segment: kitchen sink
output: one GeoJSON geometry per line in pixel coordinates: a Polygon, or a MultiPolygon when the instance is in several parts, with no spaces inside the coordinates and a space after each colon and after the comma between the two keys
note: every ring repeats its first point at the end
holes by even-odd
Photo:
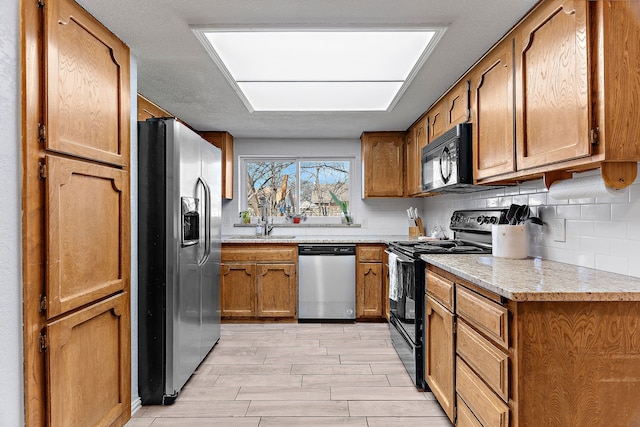
{"type": "Polygon", "coordinates": [[[226,239],[233,240],[256,240],[256,239],[260,240],[264,239],[265,240],[286,240],[295,239],[297,236],[289,235],[270,235],[266,236],[246,235],[240,235],[236,236],[231,236],[226,239]]]}

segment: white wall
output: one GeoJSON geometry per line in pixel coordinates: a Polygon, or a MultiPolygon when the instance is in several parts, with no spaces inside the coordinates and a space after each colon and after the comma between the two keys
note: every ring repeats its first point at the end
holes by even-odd
{"type": "Polygon", "coordinates": [[[138,177],[137,110],[137,64],[135,55],[131,54],[130,62],[131,123],[130,130],[130,198],[131,220],[131,273],[130,282],[131,314],[131,385],[132,413],[138,410],[141,405],[138,389],[138,258],[137,254],[138,250],[138,177]]]}
{"type": "Polygon", "coordinates": [[[419,199],[402,199],[394,198],[372,199],[361,199],[361,145],[359,139],[236,139],[234,143],[234,152],[236,163],[234,185],[234,200],[223,202],[223,224],[222,235],[249,234],[256,232],[251,228],[236,227],[232,225],[239,222],[238,214],[240,210],[239,183],[240,165],[239,158],[246,155],[261,156],[327,157],[328,156],[354,159],[353,175],[351,181],[352,202],[350,208],[357,224],[361,224],[360,228],[346,228],[342,227],[320,228],[305,227],[304,222],[300,226],[274,229],[273,234],[307,236],[320,235],[324,236],[339,235],[408,235],[407,208],[411,206],[419,207],[423,202],[419,199]]]}
{"type": "MultiPolygon", "coordinates": [[[[552,260],[611,272],[640,277],[640,177],[628,188],[628,192],[623,197],[595,197],[587,199],[573,199],[555,200],[549,194],[541,180],[526,182],[518,186],[463,195],[443,195],[424,199],[422,208],[428,230],[435,225],[447,226],[452,212],[457,209],[465,209],[499,207],[507,207],[512,203],[530,205],[534,214],[546,222],[556,218],[566,218],[566,242],[555,242],[552,237],[549,226],[529,226],[530,236],[529,254],[552,260]]],[[[599,174],[599,170],[585,173],[580,175],[599,174]]]]}
{"type": "Polygon", "coordinates": [[[2,293],[0,305],[0,376],[1,380],[0,393],[0,426],[19,426],[24,424],[24,412],[22,318],[22,292],[23,280],[22,276],[21,213],[21,170],[20,107],[19,90],[20,86],[19,59],[19,1],[1,1],[0,6],[0,182],[0,286],[2,293]]]}

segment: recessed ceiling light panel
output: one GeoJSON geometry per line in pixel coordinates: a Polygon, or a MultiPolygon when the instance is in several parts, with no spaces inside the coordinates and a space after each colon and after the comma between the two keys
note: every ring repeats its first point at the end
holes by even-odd
{"type": "Polygon", "coordinates": [[[193,29],[196,34],[251,111],[386,111],[393,107],[444,31],[441,27],[416,29],[350,30],[273,30],[245,31],[222,29],[193,29]]]}

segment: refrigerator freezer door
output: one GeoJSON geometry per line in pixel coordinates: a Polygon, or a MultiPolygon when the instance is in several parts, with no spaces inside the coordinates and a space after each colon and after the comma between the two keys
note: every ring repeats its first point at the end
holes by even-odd
{"type": "Polygon", "coordinates": [[[201,275],[202,291],[201,304],[202,322],[200,357],[202,361],[220,337],[220,292],[219,288],[220,266],[221,218],[221,179],[222,175],[221,166],[221,151],[216,147],[206,142],[202,147],[202,161],[201,178],[208,190],[207,202],[208,210],[206,214],[206,235],[209,244],[208,255],[205,261],[201,266],[201,275]]]}
{"type": "MultiPolygon", "coordinates": [[[[169,378],[167,378],[167,394],[179,391],[200,363],[201,283],[200,262],[205,255],[205,246],[203,241],[205,220],[200,220],[198,226],[198,238],[196,245],[182,246],[180,239],[172,240],[178,252],[179,277],[172,291],[173,308],[171,312],[174,332],[173,342],[168,342],[167,351],[172,351],[174,356],[173,378],[172,391],[169,385],[169,378]]],[[[201,148],[203,140],[196,134],[177,122],[173,120],[173,133],[178,152],[178,165],[174,173],[179,179],[177,188],[179,192],[171,199],[175,206],[174,211],[181,209],[181,199],[186,198],[194,198],[200,201],[197,208],[199,218],[203,218],[206,201],[206,196],[202,186],[198,185],[201,168],[201,148]]],[[[179,229],[174,231],[178,235],[184,231],[181,223],[179,229]]],[[[174,222],[176,224],[180,217],[176,216],[174,222]]]]}

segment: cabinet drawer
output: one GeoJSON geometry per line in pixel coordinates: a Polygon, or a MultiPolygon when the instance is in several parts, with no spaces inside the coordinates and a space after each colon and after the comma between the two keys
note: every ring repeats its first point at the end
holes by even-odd
{"type": "Polygon", "coordinates": [[[482,425],[473,414],[472,412],[458,394],[457,396],[456,403],[457,412],[456,427],[483,427],[482,425]]]}
{"type": "Polygon", "coordinates": [[[441,303],[448,309],[453,312],[453,304],[454,284],[453,282],[438,275],[430,271],[427,271],[427,282],[426,289],[428,294],[441,303]]]}
{"type": "Polygon", "coordinates": [[[290,245],[284,246],[272,244],[256,245],[232,245],[226,244],[222,246],[221,257],[222,262],[238,261],[243,262],[297,262],[297,257],[298,249],[297,245],[290,245]]]}
{"type": "Polygon", "coordinates": [[[502,427],[508,427],[509,423],[509,407],[496,395],[485,384],[471,369],[462,359],[458,357],[456,365],[456,391],[460,397],[483,426],[502,427]]]}
{"type": "Polygon", "coordinates": [[[381,245],[373,246],[363,246],[357,245],[357,253],[359,262],[382,262],[384,249],[385,247],[381,245]]]}
{"type": "Polygon", "coordinates": [[[457,327],[457,352],[478,374],[503,400],[508,401],[508,355],[495,346],[463,321],[459,321],[457,327]]]}
{"type": "Polygon", "coordinates": [[[503,348],[508,349],[508,310],[504,307],[460,285],[456,285],[456,314],[481,331],[503,348]]]}

